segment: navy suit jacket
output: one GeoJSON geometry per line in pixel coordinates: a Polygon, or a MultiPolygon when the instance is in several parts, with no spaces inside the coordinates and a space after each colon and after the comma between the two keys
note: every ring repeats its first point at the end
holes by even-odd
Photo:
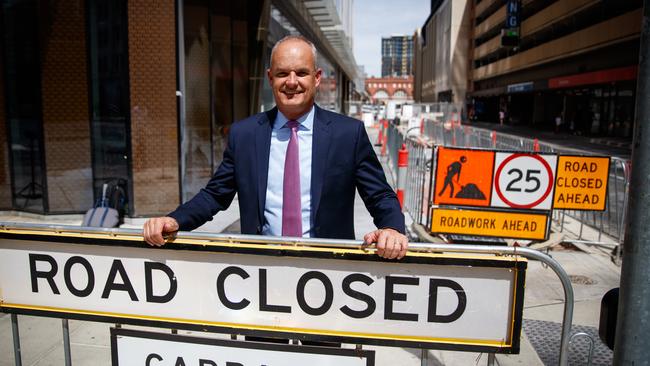
{"type": "MultiPolygon", "coordinates": [[[[383,170],[375,154],[362,122],[315,106],[312,148],[311,205],[312,236],[323,238],[354,239],[354,209],[355,189],[357,189],[378,228],[392,228],[405,233],[404,217],[395,193],[387,183],[383,170]]],[[[264,216],[272,125],[276,118],[277,107],[269,111],[252,116],[233,124],[229,132],[227,148],[224,152],[222,162],[208,184],[195,196],[167,216],[177,219],[181,231],[190,231],[210,220],[219,211],[227,209],[237,192],[240,209],[241,234],[260,234],[265,221],[264,216]]]]}

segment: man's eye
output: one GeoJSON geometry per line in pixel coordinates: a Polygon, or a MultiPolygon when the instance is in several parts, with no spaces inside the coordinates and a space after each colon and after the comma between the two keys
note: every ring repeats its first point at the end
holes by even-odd
{"type": "Polygon", "coordinates": [[[280,72],[275,75],[278,77],[287,77],[288,75],[288,73],[284,72],[280,72]]]}
{"type": "Polygon", "coordinates": [[[301,71],[302,72],[298,72],[297,75],[300,77],[304,77],[309,75],[309,72],[305,72],[301,71]]]}

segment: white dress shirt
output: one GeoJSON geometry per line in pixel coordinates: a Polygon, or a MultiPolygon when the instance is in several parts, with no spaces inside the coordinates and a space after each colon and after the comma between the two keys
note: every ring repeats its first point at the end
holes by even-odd
{"type": "MultiPolygon", "coordinates": [[[[262,235],[282,236],[282,219],[283,185],[285,157],[291,131],[285,124],[289,121],[279,110],[272,128],[271,138],[265,207],[264,212],[265,222],[262,229],[262,235]]],[[[314,106],[310,111],[297,119],[300,124],[297,133],[298,138],[300,181],[302,224],[303,237],[311,237],[311,174],[312,146],[314,115],[314,106]]]]}

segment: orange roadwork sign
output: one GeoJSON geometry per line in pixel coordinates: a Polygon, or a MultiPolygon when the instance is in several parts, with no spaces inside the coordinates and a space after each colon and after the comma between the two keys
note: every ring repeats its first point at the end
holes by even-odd
{"type": "Polygon", "coordinates": [[[545,214],[529,213],[518,213],[498,211],[467,210],[465,209],[461,210],[434,208],[432,213],[431,232],[436,233],[484,236],[536,240],[546,240],[548,229],[547,231],[548,216],[545,214]]]}
{"type": "Polygon", "coordinates": [[[439,205],[482,206],[489,206],[492,189],[492,182],[494,159],[495,153],[492,151],[459,149],[440,147],[437,150],[437,160],[434,193],[434,204],[439,205]]]}
{"type": "Polygon", "coordinates": [[[596,210],[605,211],[610,159],[609,157],[593,157],[560,155],[557,167],[554,201],[554,209],[596,210]]]}

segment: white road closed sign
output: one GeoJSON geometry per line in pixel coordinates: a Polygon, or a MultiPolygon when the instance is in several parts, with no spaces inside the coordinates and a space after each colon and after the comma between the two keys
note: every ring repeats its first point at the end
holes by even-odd
{"type": "Polygon", "coordinates": [[[105,238],[63,237],[54,233],[38,238],[0,231],[0,291],[2,311],[191,329],[209,329],[217,332],[362,343],[501,352],[514,352],[518,350],[526,262],[520,258],[491,257],[471,257],[412,253],[400,261],[384,261],[374,254],[358,250],[350,250],[242,244],[178,239],[162,249],[151,248],[141,242],[105,238]]]}
{"type": "Polygon", "coordinates": [[[111,344],[112,366],[237,366],[260,365],[272,366],[276,365],[341,366],[374,366],[375,352],[370,350],[364,350],[324,347],[307,346],[239,341],[133,330],[121,328],[119,329],[111,328],[111,344]]]}
{"type": "Polygon", "coordinates": [[[557,163],[557,155],[497,152],[495,156],[495,164],[494,179],[491,206],[509,208],[539,210],[551,210],[553,202],[553,193],[555,182],[555,174],[557,163]]]}

